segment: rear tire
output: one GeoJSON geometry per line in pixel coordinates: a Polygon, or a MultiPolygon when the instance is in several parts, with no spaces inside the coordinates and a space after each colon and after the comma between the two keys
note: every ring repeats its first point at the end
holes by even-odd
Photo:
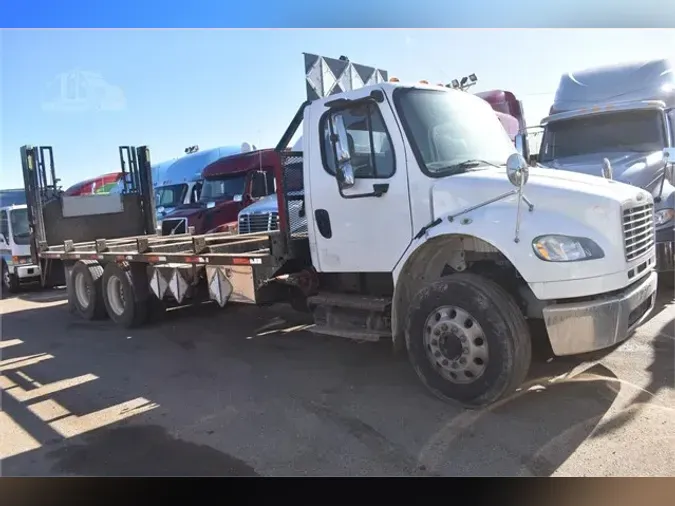
{"type": "Polygon", "coordinates": [[[79,260],[73,267],[70,278],[68,281],[72,286],[70,293],[72,297],[72,303],[77,313],[86,320],[92,320],[105,319],[106,313],[102,292],[102,284],[103,268],[98,262],[89,260],[79,260]]]}
{"type": "Polygon", "coordinates": [[[132,328],[140,326],[147,320],[148,312],[148,284],[147,275],[143,269],[146,266],[134,265],[124,262],[119,263],[112,262],[105,266],[103,274],[103,298],[108,315],[114,322],[126,328],[132,328]]]}
{"type": "Polygon", "coordinates": [[[531,361],[532,349],[529,329],[521,311],[513,299],[502,287],[490,280],[471,273],[460,273],[446,277],[427,286],[417,293],[410,306],[406,331],[406,344],[410,360],[420,379],[433,394],[444,400],[457,402],[467,408],[480,408],[491,404],[513,393],[525,381],[531,361]]]}

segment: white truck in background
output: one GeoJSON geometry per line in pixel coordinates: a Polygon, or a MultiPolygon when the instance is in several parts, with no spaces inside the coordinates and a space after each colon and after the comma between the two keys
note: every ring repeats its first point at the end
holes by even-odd
{"type": "MultiPolygon", "coordinates": [[[[340,91],[304,102],[278,145],[277,189],[280,228],[262,233],[123,237],[117,232],[140,202],[143,211],[147,199],[149,154],[141,147],[141,197],[131,194],[120,218],[83,216],[92,228],[96,217],[109,228],[109,236],[99,225],[85,241],[83,227],[76,228],[81,241],[60,240],[65,231],[41,225],[51,219],[38,204],[32,146],[22,147],[24,174],[35,225],[37,254],[42,261],[63,262],[72,310],[88,320],[106,316],[128,328],[148,320],[149,306],[211,299],[223,307],[234,302],[256,304],[301,300],[314,317],[313,332],[361,340],[392,339],[395,349],[407,349],[412,366],[425,386],[437,396],[470,407],[486,406],[514,392],[525,378],[531,361],[531,341],[527,319],[543,320],[555,355],[571,355],[609,347],[626,339],[647,317],[654,306],[657,283],[653,243],[634,252],[624,237],[627,229],[638,227],[653,234],[652,196],[639,188],[586,175],[526,166],[488,104],[469,93],[420,84],[389,83],[379,79],[359,89],[340,91]],[[302,163],[306,233],[293,233],[288,211],[287,169],[302,163]],[[354,138],[377,139],[365,155],[349,150],[354,138]],[[302,151],[288,150],[288,145],[302,124],[302,151]]],[[[145,234],[151,234],[152,223],[144,223],[145,234]]]]}
{"type": "Polygon", "coordinates": [[[656,241],[656,270],[665,274],[662,279],[672,285],[675,265],[675,182],[672,177],[672,160],[665,156],[668,149],[675,146],[675,67],[669,59],[660,59],[602,66],[564,74],[561,78],[549,116],[542,121],[543,133],[538,158],[539,163],[551,168],[606,177],[644,189],[652,195],[654,203],[655,236],[642,232],[638,234],[628,230],[635,248],[656,241]]]}
{"type": "Polygon", "coordinates": [[[26,204],[18,204],[0,207],[0,258],[2,277],[1,281],[3,294],[18,292],[22,283],[37,281],[40,277],[40,267],[32,261],[30,246],[30,232],[26,204]]]}

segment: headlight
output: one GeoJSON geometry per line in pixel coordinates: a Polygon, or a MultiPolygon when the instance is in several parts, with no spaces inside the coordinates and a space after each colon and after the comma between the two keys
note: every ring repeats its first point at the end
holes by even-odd
{"type": "Polygon", "coordinates": [[[655,226],[658,227],[663,225],[667,223],[672,220],[675,215],[675,210],[671,209],[661,209],[663,210],[656,211],[654,216],[655,226]]]}
{"type": "Polygon", "coordinates": [[[604,253],[600,247],[594,242],[587,238],[574,237],[559,235],[549,235],[536,238],[532,244],[535,254],[542,260],[554,262],[569,262],[604,258],[604,253]]]}

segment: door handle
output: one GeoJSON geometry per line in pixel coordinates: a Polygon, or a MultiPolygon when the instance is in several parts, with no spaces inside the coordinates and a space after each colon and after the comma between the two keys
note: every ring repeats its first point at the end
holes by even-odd
{"type": "Polygon", "coordinates": [[[329,239],[332,237],[332,232],[330,218],[327,210],[323,209],[315,209],[315,219],[318,229],[320,233],[324,238],[329,239]]]}

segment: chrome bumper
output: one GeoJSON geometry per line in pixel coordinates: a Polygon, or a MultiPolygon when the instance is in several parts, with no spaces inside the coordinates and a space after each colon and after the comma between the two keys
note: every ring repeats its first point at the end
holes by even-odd
{"type": "Polygon", "coordinates": [[[675,270],[675,243],[671,241],[661,242],[656,243],[656,268],[657,272],[666,272],[675,270]]]}
{"type": "Polygon", "coordinates": [[[623,341],[644,321],[654,308],[658,276],[656,272],[652,272],[636,284],[629,287],[619,294],[608,296],[585,302],[554,304],[543,309],[543,314],[553,353],[559,356],[579,354],[606,348],[623,341]]]}

